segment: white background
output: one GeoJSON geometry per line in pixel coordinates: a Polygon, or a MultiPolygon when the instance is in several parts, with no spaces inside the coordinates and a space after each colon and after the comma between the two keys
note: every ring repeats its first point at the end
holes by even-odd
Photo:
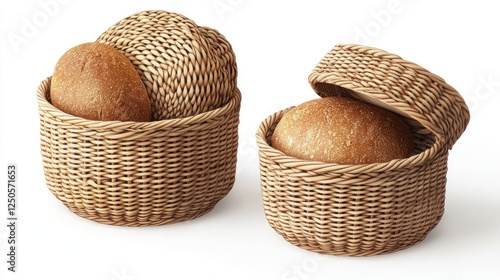
{"type": "Polygon", "coordinates": [[[92,279],[115,280],[178,279],[433,279],[437,280],[500,279],[500,207],[499,152],[496,132],[500,115],[500,47],[498,37],[500,17],[494,1],[419,1],[397,0],[357,1],[301,1],[227,0],[183,1],[123,1],[29,0],[31,1],[0,1],[0,62],[1,66],[0,85],[0,187],[0,279],[92,279]],[[231,43],[237,56],[239,72],[238,84],[243,94],[237,179],[233,189],[209,214],[192,221],[159,227],[131,228],[102,225],[79,217],[67,210],[45,187],[39,145],[38,113],[35,95],[38,84],[51,73],[58,58],[68,49],[83,42],[93,41],[112,24],[133,13],[150,9],[161,9],[181,13],[199,24],[218,29],[231,43]],[[322,256],[291,245],[269,227],[262,210],[255,132],[260,122],[274,112],[316,97],[307,81],[308,74],[325,53],[338,43],[359,43],[371,45],[399,55],[424,67],[441,76],[461,93],[469,105],[472,115],[468,128],[450,153],[445,215],[439,225],[418,245],[396,253],[366,258],[322,256]],[[7,271],[6,171],[8,162],[18,164],[18,260],[16,273],[7,271]]]}

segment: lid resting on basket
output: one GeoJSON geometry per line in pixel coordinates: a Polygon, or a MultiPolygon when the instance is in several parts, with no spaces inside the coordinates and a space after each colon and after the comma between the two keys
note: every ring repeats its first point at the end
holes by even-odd
{"type": "Polygon", "coordinates": [[[151,101],[154,120],[158,120],[191,116],[221,107],[227,103],[234,94],[236,87],[237,69],[235,57],[231,46],[224,36],[214,29],[199,26],[191,20],[182,15],[167,11],[155,10],[138,12],[119,21],[98,37],[97,42],[108,44],[114,47],[126,55],[134,65],[139,73],[147,89],[151,101]]]}
{"type": "Polygon", "coordinates": [[[450,149],[464,131],[469,121],[470,115],[466,104],[458,92],[440,77],[431,73],[425,69],[394,54],[368,46],[340,44],[327,53],[312,71],[309,77],[309,82],[314,90],[322,97],[331,96],[345,96],[357,98],[362,100],[390,110],[416,121],[431,132],[450,149]]]}

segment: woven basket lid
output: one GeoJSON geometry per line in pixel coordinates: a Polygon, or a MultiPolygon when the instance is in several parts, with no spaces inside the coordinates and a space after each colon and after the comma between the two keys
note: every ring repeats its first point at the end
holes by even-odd
{"type": "Polygon", "coordinates": [[[159,10],[137,12],[119,21],[98,37],[97,42],[111,45],[123,53],[133,63],[146,87],[151,101],[154,120],[177,118],[191,116],[221,107],[227,103],[234,94],[236,87],[237,69],[235,57],[231,46],[224,36],[214,29],[199,26],[191,20],[180,14],[159,10]]]}
{"type": "Polygon", "coordinates": [[[316,93],[322,97],[333,96],[344,96],[353,97],[384,108],[416,121],[436,136],[447,148],[451,148],[465,130],[470,118],[469,110],[464,100],[456,90],[445,82],[442,78],[415,64],[405,60],[398,56],[376,48],[366,46],[349,44],[341,44],[336,46],[324,56],[309,75],[309,82],[316,93]]]}

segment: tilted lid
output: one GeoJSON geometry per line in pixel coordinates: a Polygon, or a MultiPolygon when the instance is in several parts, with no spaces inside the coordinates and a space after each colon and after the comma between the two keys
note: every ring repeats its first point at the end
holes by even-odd
{"type": "Polygon", "coordinates": [[[234,94],[236,87],[237,69],[235,57],[231,46],[224,36],[214,29],[199,26],[191,20],[180,14],[159,10],[137,12],[119,21],[98,37],[97,42],[111,45],[126,55],[134,65],[139,73],[147,89],[152,105],[154,120],[177,118],[191,116],[221,107],[227,103],[234,94]]]}
{"type": "Polygon", "coordinates": [[[331,96],[350,96],[374,104],[415,120],[431,132],[450,149],[464,131],[470,119],[470,115],[467,105],[458,92],[440,77],[431,73],[427,70],[394,54],[373,47],[349,44],[339,44],[327,53],[312,71],[309,77],[309,82],[316,93],[322,97],[331,96]]]}

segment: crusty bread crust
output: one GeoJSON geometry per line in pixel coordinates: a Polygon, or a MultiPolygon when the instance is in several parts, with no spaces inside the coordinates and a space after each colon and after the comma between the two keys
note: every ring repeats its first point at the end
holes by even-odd
{"type": "Polygon", "coordinates": [[[52,104],[59,109],[69,114],[92,120],[113,121],[133,121],[142,122],[151,121],[151,106],[146,89],[132,63],[122,54],[111,46],[99,43],[84,43],[70,49],[58,60],[52,77],[50,95],[52,104]]]}
{"type": "Polygon", "coordinates": [[[272,146],[286,154],[300,159],[342,164],[360,164],[385,162],[410,156],[413,149],[413,138],[409,128],[400,116],[379,107],[353,99],[341,97],[328,97],[311,100],[293,108],[284,115],[278,124],[272,136],[271,141],[272,146]]]}

